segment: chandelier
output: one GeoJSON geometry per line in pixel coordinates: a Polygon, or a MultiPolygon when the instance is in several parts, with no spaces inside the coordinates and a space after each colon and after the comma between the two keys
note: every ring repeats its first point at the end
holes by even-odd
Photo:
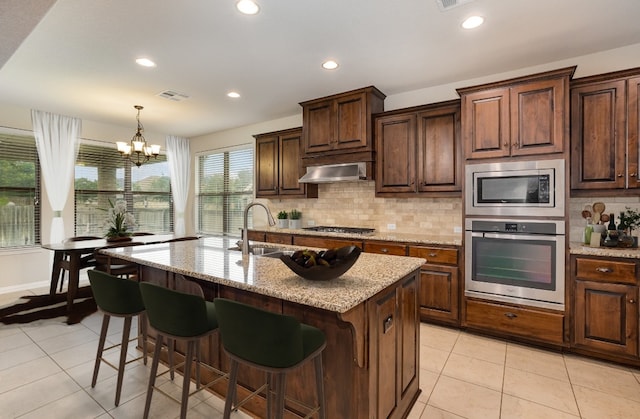
{"type": "Polygon", "coordinates": [[[120,152],[123,158],[127,159],[138,167],[149,161],[150,157],[157,158],[160,150],[160,145],[148,145],[146,140],[142,134],[144,130],[139,117],[143,106],[135,105],[134,108],[137,109],[137,130],[129,144],[125,142],[116,142],[118,152],[120,152]]]}

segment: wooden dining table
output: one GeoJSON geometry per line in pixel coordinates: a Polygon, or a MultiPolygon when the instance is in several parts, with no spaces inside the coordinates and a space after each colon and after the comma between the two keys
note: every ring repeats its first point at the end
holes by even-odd
{"type": "Polygon", "coordinates": [[[69,259],[68,267],[69,275],[67,295],[67,311],[70,311],[77,293],[79,285],[79,276],[81,268],[81,260],[82,256],[91,253],[100,248],[108,246],[111,247],[117,247],[119,243],[125,246],[132,244],[152,244],[164,242],[175,238],[174,234],[153,234],[155,235],[133,236],[130,240],[125,242],[110,242],[105,239],[101,239],[77,241],[67,241],[59,243],[47,244],[42,244],[41,247],[54,251],[54,257],[52,267],[50,290],[50,296],[55,296],[58,281],[61,272],[64,268],[62,262],[65,256],[68,255],[69,259]]]}

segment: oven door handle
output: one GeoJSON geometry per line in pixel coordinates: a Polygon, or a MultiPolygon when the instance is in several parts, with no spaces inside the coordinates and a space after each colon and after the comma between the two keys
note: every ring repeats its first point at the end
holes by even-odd
{"type": "Polygon", "coordinates": [[[557,241],[557,237],[548,235],[538,235],[516,234],[490,233],[484,233],[485,238],[501,239],[516,240],[524,240],[547,241],[553,241],[553,242],[557,241]]]}

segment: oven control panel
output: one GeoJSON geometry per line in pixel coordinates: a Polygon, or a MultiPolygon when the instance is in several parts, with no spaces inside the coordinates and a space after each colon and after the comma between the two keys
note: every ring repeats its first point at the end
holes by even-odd
{"type": "Polygon", "coordinates": [[[513,220],[483,219],[467,219],[465,225],[467,231],[478,232],[482,232],[520,234],[534,234],[557,235],[565,235],[565,225],[564,221],[513,220]]]}

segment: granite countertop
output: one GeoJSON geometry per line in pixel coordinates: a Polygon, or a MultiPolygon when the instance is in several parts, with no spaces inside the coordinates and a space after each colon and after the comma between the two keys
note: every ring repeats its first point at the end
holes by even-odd
{"type": "Polygon", "coordinates": [[[372,234],[358,234],[325,232],[319,232],[311,230],[297,229],[286,229],[274,227],[255,227],[250,230],[264,232],[314,236],[331,237],[354,239],[388,241],[399,242],[413,244],[425,244],[462,246],[462,233],[458,235],[452,234],[425,234],[419,233],[411,234],[407,233],[379,232],[377,231],[372,234]]]}
{"type": "MultiPolygon", "coordinates": [[[[293,302],[340,313],[345,313],[422,266],[425,260],[421,258],[362,253],[352,268],[340,277],[329,281],[312,281],[303,279],[294,273],[281,261],[277,258],[250,255],[247,263],[243,263],[241,251],[228,249],[235,246],[237,238],[208,237],[189,241],[126,247],[102,250],[102,253],[144,265],[164,270],[293,302]]],[[[264,243],[264,247],[287,247],[293,249],[300,247],[264,243]]]]}
{"type": "Polygon", "coordinates": [[[603,247],[591,247],[579,242],[570,242],[570,253],[575,254],[595,256],[612,257],[625,258],[640,259],[640,248],[621,248],[613,247],[615,248],[603,247]]]}

